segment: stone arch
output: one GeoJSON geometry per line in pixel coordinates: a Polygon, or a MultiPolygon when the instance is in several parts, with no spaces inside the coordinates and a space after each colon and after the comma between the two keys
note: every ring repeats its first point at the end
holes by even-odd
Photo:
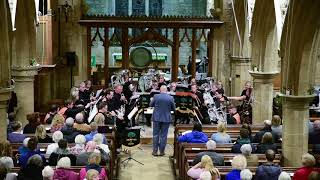
{"type": "Polygon", "coordinates": [[[320,34],[319,36],[320,19],[318,18],[320,6],[320,1],[305,0],[307,1],[292,1],[290,2],[283,30],[280,49],[282,59],[282,87],[292,89],[292,95],[307,95],[309,87],[314,85],[315,69],[319,54],[320,34]]]}
{"type": "Polygon", "coordinates": [[[252,64],[258,66],[259,71],[266,72],[273,72],[278,71],[278,67],[277,69],[279,59],[278,54],[277,44],[276,22],[275,9],[273,1],[263,0],[255,1],[255,5],[253,15],[252,27],[251,31],[252,51],[252,64]]]}

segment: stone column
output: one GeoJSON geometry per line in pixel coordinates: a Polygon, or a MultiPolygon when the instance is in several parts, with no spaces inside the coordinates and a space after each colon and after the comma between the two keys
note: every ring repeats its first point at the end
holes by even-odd
{"type": "Polygon", "coordinates": [[[12,90],[11,88],[1,88],[0,91],[0,134],[1,140],[5,140],[7,136],[7,103],[10,97],[10,94],[12,90]]]}
{"type": "Polygon", "coordinates": [[[231,57],[231,96],[239,96],[241,93],[246,81],[251,81],[252,78],[248,72],[249,69],[250,71],[250,66],[251,58],[246,57],[232,56],[231,57]]]}
{"type": "Polygon", "coordinates": [[[301,166],[301,155],[308,152],[308,130],[309,108],[309,103],[315,96],[300,96],[282,95],[283,127],[282,126],[283,131],[282,136],[282,151],[284,166],[288,166],[299,167],[301,166]]]}
{"type": "Polygon", "coordinates": [[[261,72],[249,71],[249,72],[253,78],[253,93],[254,101],[252,105],[253,111],[252,118],[253,124],[263,124],[263,120],[270,119],[270,121],[272,117],[273,87],[273,78],[279,73],[277,72],[261,72]]]}
{"type": "Polygon", "coordinates": [[[25,125],[27,121],[26,120],[26,114],[34,112],[34,76],[37,75],[39,68],[38,66],[31,66],[21,67],[15,66],[17,67],[12,67],[12,76],[16,82],[15,87],[15,91],[17,95],[17,102],[18,100],[16,119],[22,122],[23,125],[25,125]]]}

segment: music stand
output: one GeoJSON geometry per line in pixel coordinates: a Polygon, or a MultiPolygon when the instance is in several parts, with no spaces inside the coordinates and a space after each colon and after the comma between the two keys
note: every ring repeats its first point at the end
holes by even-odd
{"type": "MultiPolygon", "coordinates": [[[[125,131],[125,140],[122,145],[123,146],[130,150],[134,149],[135,147],[139,148],[138,147],[140,144],[140,128],[126,128],[125,131]]],[[[128,165],[129,161],[133,160],[134,161],[142,165],[144,165],[143,163],[135,159],[131,156],[131,151],[129,153],[129,157],[121,161],[121,164],[123,164],[125,168],[128,165]]]]}

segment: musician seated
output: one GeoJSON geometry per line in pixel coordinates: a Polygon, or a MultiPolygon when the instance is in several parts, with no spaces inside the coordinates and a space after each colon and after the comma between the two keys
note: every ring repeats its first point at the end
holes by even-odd
{"type": "Polygon", "coordinates": [[[216,107],[216,108],[220,108],[222,104],[222,106],[223,106],[229,102],[228,98],[224,95],[224,90],[222,89],[218,89],[215,91],[215,95],[216,97],[214,99],[216,107]]]}
{"type": "Polygon", "coordinates": [[[202,94],[197,90],[197,86],[196,84],[192,84],[191,87],[192,98],[193,98],[196,103],[196,107],[197,106],[200,108],[204,102],[204,100],[202,94]]]}
{"type": "Polygon", "coordinates": [[[208,140],[208,138],[206,134],[202,132],[202,125],[199,123],[195,123],[193,127],[193,128],[192,132],[189,132],[183,135],[178,138],[178,142],[195,143],[206,143],[208,140]]]}
{"type": "Polygon", "coordinates": [[[166,83],[163,75],[161,75],[159,76],[158,89],[157,87],[158,91],[162,85],[166,85],[164,86],[168,85],[166,83]]]}
{"type": "Polygon", "coordinates": [[[227,117],[227,123],[230,124],[241,124],[240,116],[237,111],[237,109],[234,105],[230,105],[228,108],[228,111],[229,115],[227,117]]]}
{"type": "Polygon", "coordinates": [[[153,79],[152,84],[150,88],[145,91],[147,92],[153,92],[158,91],[158,83],[155,79],[154,81],[153,79]]]}
{"type": "Polygon", "coordinates": [[[114,117],[115,113],[109,113],[108,108],[107,102],[103,101],[98,104],[98,112],[94,119],[94,122],[97,123],[98,126],[111,125],[115,124],[114,123],[114,119],[113,121],[112,114],[113,114],[114,117]]]}
{"type": "Polygon", "coordinates": [[[176,92],[177,84],[176,82],[172,82],[170,85],[170,92],[176,92]]]}

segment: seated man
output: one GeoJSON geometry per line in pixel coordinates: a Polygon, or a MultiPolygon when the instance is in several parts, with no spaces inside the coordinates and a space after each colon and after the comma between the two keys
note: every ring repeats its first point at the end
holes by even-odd
{"type": "Polygon", "coordinates": [[[71,165],[74,166],[76,165],[76,156],[71,153],[68,148],[68,144],[67,140],[63,139],[61,139],[58,143],[58,147],[55,152],[51,153],[50,158],[49,156],[49,161],[48,161],[50,166],[56,166],[59,159],[63,157],[67,157],[70,158],[71,162],[71,165]]]}
{"type": "Polygon", "coordinates": [[[193,128],[192,132],[187,133],[183,135],[178,138],[178,142],[197,143],[206,143],[208,140],[208,138],[206,134],[202,132],[202,125],[199,123],[195,123],[193,128]]]}
{"type": "Polygon", "coordinates": [[[22,143],[23,141],[26,137],[23,133],[22,135],[22,126],[21,122],[17,122],[19,121],[16,122],[12,124],[12,128],[13,132],[9,133],[7,139],[10,143],[22,143]]]}
{"type": "Polygon", "coordinates": [[[194,159],[192,164],[193,166],[197,164],[201,161],[202,156],[206,155],[210,156],[215,166],[224,166],[224,159],[223,155],[219,154],[213,151],[216,149],[216,142],[212,140],[210,140],[206,143],[206,147],[208,151],[206,151],[198,153],[194,159]]]}
{"type": "Polygon", "coordinates": [[[264,123],[264,128],[262,129],[258,132],[256,134],[253,139],[253,143],[260,143],[264,134],[267,132],[270,132],[272,134],[274,142],[277,143],[275,142],[279,142],[279,138],[276,134],[272,132],[271,125],[271,121],[269,120],[265,120],[264,123]]]}
{"type": "Polygon", "coordinates": [[[228,108],[228,111],[230,115],[227,116],[227,124],[241,124],[240,116],[238,112],[237,113],[237,109],[234,105],[230,105],[228,108]]]}
{"type": "Polygon", "coordinates": [[[278,180],[278,178],[280,174],[282,171],[281,167],[277,164],[274,164],[273,161],[275,158],[275,153],[273,150],[269,149],[270,150],[267,150],[265,154],[266,156],[267,162],[262,165],[259,166],[256,171],[256,178],[254,179],[265,180],[278,180]]]}

